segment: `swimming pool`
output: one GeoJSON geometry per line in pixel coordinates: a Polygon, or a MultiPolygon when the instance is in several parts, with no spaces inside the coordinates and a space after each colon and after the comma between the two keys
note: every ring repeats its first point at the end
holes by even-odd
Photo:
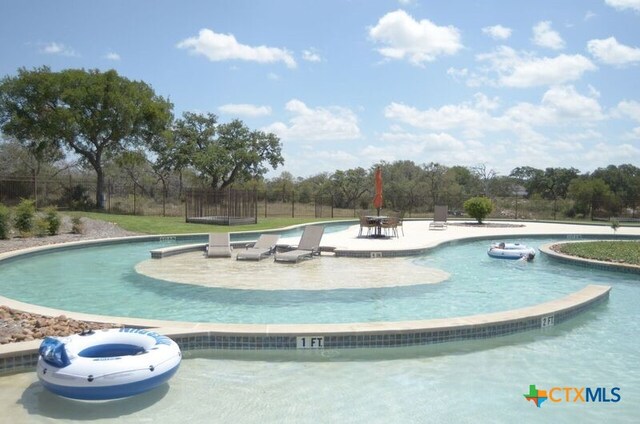
{"type": "MultiPolygon", "coordinates": [[[[269,352],[187,352],[180,371],[168,386],[142,396],[113,403],[87,404],[62,400],[43,390],[33,373],[24,373],[0,378],[0,408],[16,420],[30,423],[100,419],[105,422],[136,422],[189,420],[193,422],[230,422],[247,423],[270,422],[512,422],[516,420],[527,422],[634,422],[640,414],[640,350],[637,343],[637,323],[640,317],[640,289],[637,275],[593,270],[555,263],[540,255],[530,265],[489,259],[485,253],[489,241],[448,244],[420,257],[404,259],[420,266],[452,268],[451,279],[425,290],[434,300],[441,291],[456,289],[474,303],[473,308],[498,307],[502,304],[490,298],[498,297],[504,302],[537,303],[526,297],[543,288],[553,297],[594,282],[612,285],[609,301],[560,326],[493,339],[407,348],[269,352]],[[539,409],[523,398],[532,383],[540,389],[555,387],[620,387],[621,400],[617,403],[546,403],[539,409]],[[476,260],[483,265],[480,280],[469,262],[476,260]],[[484,288],[475,286],[475,280],[489,281],[493,284],[484,288]],[[530,288],[521,299],[512,292],[530,288]],[[537,277],[528,280],[526,274],[537,277]]],[[[467,305],[433,309],[428,313],[459,314],[467,305]]],[[[526,238],[527,243],[538,246],[549,238],[526,238]]],[[[386,299],[378,299],[379,306],[385,309],[386,299]]],[[[400,296],[389,296],[393,303],[400,296]]],[[[16,260],[2,266],[21,262],[16,260]]]]}
{"type": "MultiPolygon", "coordinates": [[[[264,279],[292,279],[304,283],[311,274],[321,281],[340,278],[358,279],[357,266],[394,270],[391,274],[382,272],[372,277],[401,279],[419,269],[439,269],[449,274],[449,278],[438,284],[417,280],[411,284],[387,287],[322,290],[243,290],[176,283],[150,278],[135,271],[136,264],[149,259],[149,250],[168,245],[166,241],[117,244],[43,253],[3,264],[0,276],[0,293],[10,298],[37,305],[72,311],[104,315],[182,321],[226,323],[333,323],[422,320],[486,313],[529,306],[561,297],[578,290],[589,284],[609,284],[610,273],[559,264],[541,254],[532,262],[495,260],[486,255],[487,240],[447,244],[419,257],[375,260],[326,257],[301,263],[293,267],[275,264],[270,261],[239,264],[233,261],[200,260],[201,266],[210,267],[211,278],[236,279],[258,278],[267,285],[264,279]],[[225,266],[231,266],[246,271],[230,273],[225,266]]],[[[522,242],[535,246],[552,241],[558,238],[520,238],[522,242]]]]}
{"type": "Polygon", "coordinates": [[[366,352],[334,351],[321,355],[316,352],[278,352],[276,356],[233,352],[234,358],[187,353],[179,371],[167,386],[131,399],[105,403],[83,403],[61,399],[43,389],[33,372],[0,377],[0,409],[18,422],[38,423],[57,422],[74,422],[97,418],[106,423],[135,422],[288,423],[347,422],[387,423],[392,422],[421,423],[480,422],[511,423],[515,421],[567,423],[584,422],[634,423],[640,413],[640,375],[636,325],[640,317],[636,306],[639,299],[637,285],[615,283],[609,302],[562,326],[543,332],[529,332],[497,339],[413,348],[370,350],[366,352]],[[540,409],[523,398],[531,383],[542,389],[558,386],[620,387],[621,401],[617,403],[544,403],[540,409]]]}

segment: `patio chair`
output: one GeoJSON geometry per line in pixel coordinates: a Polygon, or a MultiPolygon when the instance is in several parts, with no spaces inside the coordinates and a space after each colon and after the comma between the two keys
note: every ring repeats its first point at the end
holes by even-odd
{"type": "Polygon", "coordinates": [[[231,253],[232,249],[230,243],[230,237],[229,233],[209,233],[209,241],[206,250],[206,256],[209,258],[214,258],[231,257],[231,253]]]}
{"type": "Polygon", "coordinates": [[[360,227],[358,237],[362,236],[364,230],[366,229],[367,233],[366,235],[368,236],[371,234],[371,230],[372,228],[376,228],[376,223],[368,219],[367,216],[362,215],[361,217],[360,215],[360,227]]]}
{"type": "Polygon", "coordinates": [[[435,206],[434,213],[434,219],[432,223],[430,223],[429,227],[430,231],[432,229],[443,230],[447,228],[447,224],[448,208],[447,206],[435,206]]]}
{"type": "Polygon", "coordinates": [[[397,230],[399,219],[398,217],[394,216],[390,216],[390,217],[383,221],[381,225],[383,230],[387,236],[390,235],[393,237],[399,237],[397,230]]]}
{"type": "Polygon", "coordinates": [[[320,255],[320,243],[324,230],[324,226],[315,225],[305,226],[299,243],[295,250],[284,252],[276,252],[275,254],[274,261],[279,262],[297,262],[302,259],[311,259],[315,255],[320,255]]]}
{"type": "Polygon", "coordinates": [[[397,215],[397,228],[398,236],[399,238],[399,232],[398,230],[401,230],[402,232],[403,237],[404,235],[404,233],[403,224],[405,212],[403,211],[397,215]]]}
{"type": "Polygon", "coordinates": [[[262,234],[254,244],[250,247],[246,247],[245,250],[240,250],[236,256],[236,260],[254,260],[258,261],[272,254],[275,250],[275,246],[280,236],[277,234],[262,234]]]}

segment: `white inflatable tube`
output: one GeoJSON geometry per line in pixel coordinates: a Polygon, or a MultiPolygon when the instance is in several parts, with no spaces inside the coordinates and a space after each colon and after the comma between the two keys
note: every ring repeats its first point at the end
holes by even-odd
{"type": "Polygon", "coordinates": [[[500,243],[498,244],[492,244],[487,252],[488,255],[495,258],[506,259],[523,259],[531,260],[535,255],[535,249],[528,247],[524,244],[512,243],[500,243]]]}
{"type": "Polygon", "coordinates": [[[52,392],[64,397],[87,400],[100,400],[122,398],[138,394],[152,389],[162,384],[174,375],[180,365],[181,353],[177,344],[168,337],[144,329],[122,328],[116,329],[93,331],[65,337],[45,338],[40,347],[40,355],[37,366],[37,375],[43,386],[52,392]]]}

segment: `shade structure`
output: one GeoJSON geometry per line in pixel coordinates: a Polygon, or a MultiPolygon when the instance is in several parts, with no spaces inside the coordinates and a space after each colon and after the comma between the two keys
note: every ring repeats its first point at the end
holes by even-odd
{"type": "Polygon", "coordinates": [[[378,167],[375,172],[375,195],[373,200],[373,204],[379,214],[383,204],[383,189],[382,172],[380,168],[378,167]]]}

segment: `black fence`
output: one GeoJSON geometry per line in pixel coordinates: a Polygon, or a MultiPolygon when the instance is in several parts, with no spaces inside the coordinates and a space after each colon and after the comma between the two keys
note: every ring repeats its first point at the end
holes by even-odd
{"type": "MultiPolygon", "coordinates": [[[[24,178],[0,178],[0,203],[9,206],[17,205],[23,199],[30,199],[34,200],[38,208],[54,206],[61,210],[94,210],[96,202],[96,179],[75,177],[42,179],[24,178]]],[[[181,216],[184,212],[181,190],[174,186],[164,187],[161,183],[141,184],[125,183],[108,179],[105,184],[103,196],[105,210],[109,213],[143,215],[181,216]]]]}
{"type": "Polygon", "coordinates": [[[253,224],[257,223],[257,196],[255,191],[251,191],[228,189],[222,190],[202,189],[187,189],[185,192],[185,216],[186,222],[227,225],[232,225],[253,224]]]}
{"type": "MultiPolygon", "coordinates": [[[[328,193],[303,194],[292,190],[261,190],[257,191],[227,190],[218,193],[206,188],[182,188],[177,178],[166,184],[153,180],[135,183],[125,180],[115,180],[107,179],[104,190],[104,202],[106,213],[159,216],[182,216],[189,222],[209,222],[230,225],[244,223],[255,223],[260,218],[356,218],[360,215],[372,214],[372,203],[367,210],[358,198],[357,206],[341,204],[328,193]]],[[[37,179],[29,178],[4,178],[0,176],[0,203],[12,207],[24,199],[33,199],[38,207],[56,206],[60,210],[94,210],[96,198],[96,179],[73,176],[62,178],[37,179]]],[[[494,211],[488,218],[513,219],[565,219],[574,204],[569,200],[552,201],[541,199],[526,199],[519,196],[494,198],[494,211]]],[[[433,206],[423,205],[407,210],[395,207],[387,201],[384,212],[401,213],[408,218],[429,218],[433,216],[433,206]]],[[[638,220],[635,211],[624,211],[615,218],[622,222],[632,222],[638,220]]],[[[449,205],[450,214],[459,218],[463,214],[461,205],[449,205]]],[[[364,205],[370,200],[363,195],[364,205]]],[[[599,218],[612,219],[606,215],[599,218]]],[[[575,216],[584,219],[588,217],[575,216]]]]}

